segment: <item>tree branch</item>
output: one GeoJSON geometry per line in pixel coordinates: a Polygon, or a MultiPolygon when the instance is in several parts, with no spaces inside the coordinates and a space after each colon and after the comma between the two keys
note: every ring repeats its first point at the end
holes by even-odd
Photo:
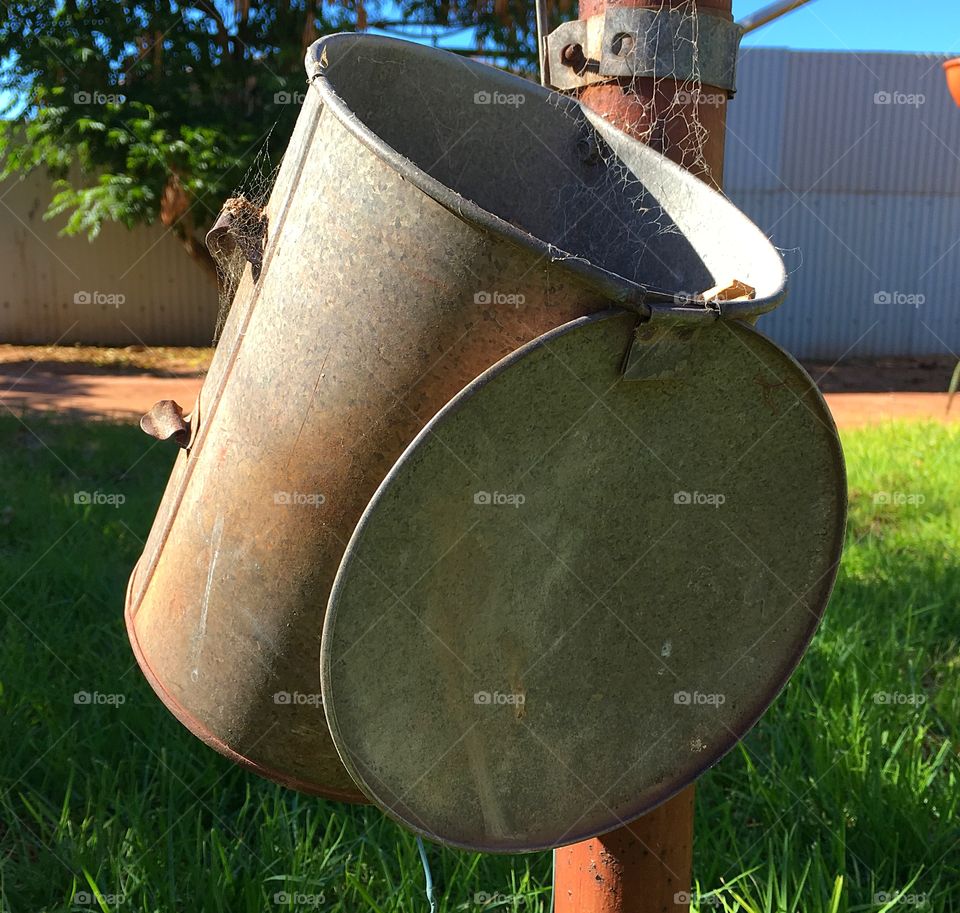
{"type": "Polygon", "coordinates": [[[217,29],[216,39],[218,43],[226,56],[229,56],[231,43],[229,31],[221,14],[210,0],[195,0],[195,2],[187,3],[185,5],[208,15],[215,22],[217,29]]]}

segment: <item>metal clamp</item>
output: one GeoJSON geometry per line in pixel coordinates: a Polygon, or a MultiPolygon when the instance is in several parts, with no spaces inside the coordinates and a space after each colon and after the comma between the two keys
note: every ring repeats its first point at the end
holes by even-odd
{"type": "Polygon", "coordinates": [[[702,12],[696,18],[683,10],[611,7],[601,14],[564,23],[546,37],[548,78],[550,86],[562,91],[623,78],[652,77],[672,78],[682,83],[690,80],[734,93],[738,50],[744,29],[735,22],[702,12]]]}

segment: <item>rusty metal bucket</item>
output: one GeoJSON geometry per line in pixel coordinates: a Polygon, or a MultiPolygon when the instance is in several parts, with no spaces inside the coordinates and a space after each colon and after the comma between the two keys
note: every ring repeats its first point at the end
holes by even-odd
{"type": "Polygon", "coordinates": [[[550,330],[616,304],[643,321],[698,325],[753,317],[778,305],[786,287],[781,259],[761,232],[723,197],[649,149],[592,120],[575,102],[488,67],[434,49],[372,36],[340,35],[320,40],[307,54],[308,92],[266,210],[270,234],[257,281],[246,271],[211,366],[188,425],[169,432],[184,443],[127,594],[126,619],[131,643],[146,677],[170,710],[198,737],[233,760],[293,788],[347,800],[364,801],[331,741],[320,694],[321,629],[332,585],[349,541],[372,497],[412,440],[448,402],[497,361],[550,330]],[[751,291],[732,301],[702,293],[732,281],[751,291]]]}

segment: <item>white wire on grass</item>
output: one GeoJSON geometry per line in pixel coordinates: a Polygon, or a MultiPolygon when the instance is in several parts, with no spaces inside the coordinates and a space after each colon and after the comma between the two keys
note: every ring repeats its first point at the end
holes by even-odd
{"type": "Polygon", "coordinates": [[[426,895],[430,908],[430,913],[436,913],[437,906],[434,894],[434,889],[431,871],[424,844],[421,837],[417,835],[416,840],[425,877],[425,889],[426,895]]]}

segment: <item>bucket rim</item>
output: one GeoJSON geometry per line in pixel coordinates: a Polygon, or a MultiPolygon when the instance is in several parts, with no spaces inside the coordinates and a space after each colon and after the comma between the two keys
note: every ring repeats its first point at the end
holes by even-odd
{"type": "MultiPolygon", "coordinates": [[[[557,264],[611,303],[638,312],[645,318],[652,316],[653,310],[647,301],[668,303],[673,314],[695,311],[703,316],[702,309],[676,306],[678,291],[645,286],[519,228],[435,178],[383,139],[349,107],[326,74],[337,63],[328,59],[327,52],[336,53],[339,48],[351,48],[358,44],[404,47],[411,55],[432,59],[454,57],[459,64],[482,75],[490,75],[506,84],[513,83],[532,95],[557,107],[585,117],[589,112],[574,99],[491,65],[461,57],[445,50],[394,37],[352,32],[338,32],[318,39],[308,47],[304,61],[309,86],[315,87],[324,106],[331,109],[342,126],[401,176],[459,218],[546,259],[548,264],[557,264]]],[[[726,303],[723,316],[732,319],[749,319],[777,308],[786,295],[787,273],[781,262],[782,280],[776,293],[747,301],[726,303]]],[[[646,153],[658,156],[662,170],[707,196],[713,194],[727,206],[737,208],[725,195],[649,146],[625,134],[622,141],[637,145],[646,153]]],[[[741,216],[768,245],[772,243],[742,211],[741,216]]]]}

